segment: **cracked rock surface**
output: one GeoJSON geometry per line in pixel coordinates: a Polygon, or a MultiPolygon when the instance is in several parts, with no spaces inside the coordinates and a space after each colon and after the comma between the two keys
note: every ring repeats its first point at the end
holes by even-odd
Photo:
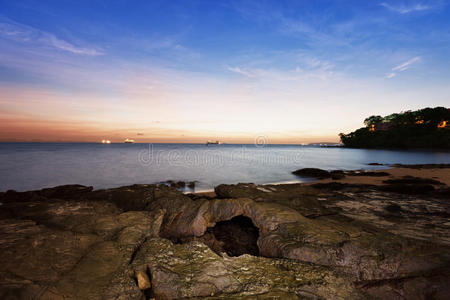
{"type": "Polygon", "coordinates": [[[448,299],[450,294],[450,227],[448,199],[431,195],[407,195],[389,192],[366,185],[269,185],[240,184],[217,186],[216,197],[187,196],[173,188],[162,185],[139,185],[95,191],[88,187],[74,185],[21,193],[9,191],[0,195],[0,299],[7,299],[448,299]]]}

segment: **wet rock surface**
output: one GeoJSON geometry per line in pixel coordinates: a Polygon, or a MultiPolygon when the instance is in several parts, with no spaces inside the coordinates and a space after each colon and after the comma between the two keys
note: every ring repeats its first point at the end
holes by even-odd
{"type": "Polygon", "coordinates": [[[415,169],[445,169],[450,168],[450,164],[393,164],[392,167],[406,168],[415,169]]]}
{"type": "Polygon", "coordinates": [[[410,176],[404,176],[401,178],[384,180],[383,183],[392,184],[412,184],[410,185],[416,184],[414,185],[421,184],[429,184],[438,185],[442,185],[444,184],[438,181],[438,180],[427,178],[422,178],[410,176]]]}
{"type": "Polygon", "coordinates": [[[377,177],[390,176],[390,173],[382,171],[378,171],[356,170],[335,170],[329,171],[321,169],[315,168],[304,168],[291,172],[295,175],[302,177],[306,177],[319,179],[323,179],[330,178],[334,180],[339,180],[344,178],[347,176],[358,176],[377,177]]]}
{"type": "Polygon", "coordinates": [[[327,171],[322,169],[314,168],[303,168],[292,172],[294,174],[300,176],[310,177],[317,178],[327,178],[331,177],[330,172],[327,171]]]}
{"type": "Polygon", "coordinates": [[[345,178],[345,174],[346,175],[344,171],[340,170],[336,170],[334,171],[330,171],[330,175],[333,180],[337,180],[345,178]]]}
{"type": "MultiPolygon", "coordinates": [[[[431,182],[435,191],[418,195],[383,190],[383,186],[331,183],[312,184],[257,185],[253,184],[221,185],[215,188],[217,197],[188,196],[167,185],[136,185],[113,189],[94,191],[89,187],[75,185],[22,193],[9,191],[0,195],[0,283],[0,299],[288,299],[447,299],[450,295],[450,203],[446,197],[437,197],[436,190],[445,191],[446,186],[431,182]]],[[[420,183],[388,182],[384,186],[420,183]]]]}

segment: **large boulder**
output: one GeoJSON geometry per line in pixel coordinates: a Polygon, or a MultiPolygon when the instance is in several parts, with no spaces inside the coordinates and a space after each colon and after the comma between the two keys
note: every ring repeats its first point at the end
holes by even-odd
{"type": "Polygon", "coordinates": [[[161,230],[161,235],[175,241],[190,236],[201,237],[218,222],[232,219],[237,216],[244,216],[250,218],[259,231],[257,244],[261,255],[267,257],[282,257],[317,264],[344,268],[356,281],[390,279],[406,276],[422,272],[429,272],[448,263],[449,258],[444,247],[405,238],[398,237],[383,231],[365,232],[365,228],[360,228],[346,224],[344,226],[334,223],[306,218],[293,209],[275,203],[257,202],[247,198],[239,199],[222,199],[198,201],[187,203],[178,210],[171,207],[165,209],[164,204],[158,201],[154,203],[159,209],[163,208],[167,211],[161,230]]]}
{"type": "Polygon", "coordinates": [[[0,298],[5,299],[170,299],[182,298],[203,299],[295,299],[299,297],[314,299],[362,299],[367,294],[380,298],[394,297],[447,299],[449,294],[450,235],[448,231],[448,200],[430,195],[406,195],[386,192],[375,186],[333,183],[310,185],[257,185],[253,184],[223,185],[215,189],[220,198],[189,197],[171,187],[154,185],[138,185],[106,190],[94,191],[76,186],[21,193],[9,192],[0,195],[5,200],[0,208],[0,298]],[[75,198],[71,200],[67,193],[72,188],[75,198]]]}
{"type": "Polygon", "coordinates": [[[162,197],[186,197],[181,192],[162,184],[160,185],[152,185],[143,184],[139,185],[126,186],[117,188],[94,191],[88,195],[88,200],[96,200],[107,201],[115,204],[119,208],[124,211],[141,210],[145,210],[149,204],[153,202],[156,199],[162,197]]]}
{"type": "Polygon", "coordinates": [[[257,202],[271,202],[280,204],[287,207],[293,208],[299,212],[304,216],[317,216],[335,213],[330,210],[325,210],[323,206],[321,206],[318,200],[320,197],[321,192],[316,189],[304,185],[298,184],[259,185],[239,183],[235,185],[227,185],[223,184],[216,187],[215,192],[218,198],[224,199],[235,198],[249,198],[257,202]]]}
{"type": "Polygon", "coordinates": [[[316,168],[304,168],[291,172],[295,175],[307,177],[311,177],[321,179],[326,178],[330,178],[331,176],[330,172],[327,171],[322,169],[316,168]]]}
{"type": "Polygon", "coordinates": [[[39,190],[23,192],[18,192],[13,190],[9,190],[4,193],[0,193],[0,202],[3,203],[13,202],[28,201],[36,201],[50,199],[81,199],[88,195],[94,188],[81,185],[63,185],[52,188],[46,188],[39,190]]]}

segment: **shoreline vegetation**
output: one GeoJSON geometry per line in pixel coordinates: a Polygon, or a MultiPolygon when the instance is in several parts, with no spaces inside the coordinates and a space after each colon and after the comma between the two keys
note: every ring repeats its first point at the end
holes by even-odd
{"type": "Polygon", "coordinates": [[[353,132],[347,134],[341,133],[339,134],[342,144],[347,147],[356,148],[423,148],[450,149],[450,109],[443,107],[437,107],[433,108],[426,108],[414,111],[408,111],[400,113],[395,113],[384,117],[380,116],[370,116],[364,120],[365,126],[353,132]]]}
{"type": "Polygon", "coordinates": [[[0,252],[0,299],[29,299],[37,297],[48,299],[179,299],[184,298],[207,299],[338,299],[391,299],[401,295],[406,299],[448,299],[450,292],[450,209],[447,202],[450,197],[450,164],[409,165],[369,163],[387,168],[378,170],[332,171],[310,168],[294,171],[298,175],[318,178],[316,182],[288,184],[223,184],[216,186],[213,193],[182,193],[179,189],[187,183],[144,184],[99,190],[79,185],[70,185],[25,192],[8,191],[0,194],[0,252]]]}

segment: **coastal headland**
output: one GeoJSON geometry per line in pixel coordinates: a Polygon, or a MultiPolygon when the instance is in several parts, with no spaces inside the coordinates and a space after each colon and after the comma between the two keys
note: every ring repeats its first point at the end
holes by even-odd
{"type": "Polygon", "coordinates": [[[295,171],[299,175],[321,178],[311,184],[258,185],[250,183],[217,186],[212,193],[184,194],[174,186],[163,184],[136,185],[100,190],[78,184],[25,192],[8,191],[0,194],[0,299],[402,299],[449,299],[450,292],[450,165],[395,165],[382,170],[330,171],[309,168],[295,171]]]}

